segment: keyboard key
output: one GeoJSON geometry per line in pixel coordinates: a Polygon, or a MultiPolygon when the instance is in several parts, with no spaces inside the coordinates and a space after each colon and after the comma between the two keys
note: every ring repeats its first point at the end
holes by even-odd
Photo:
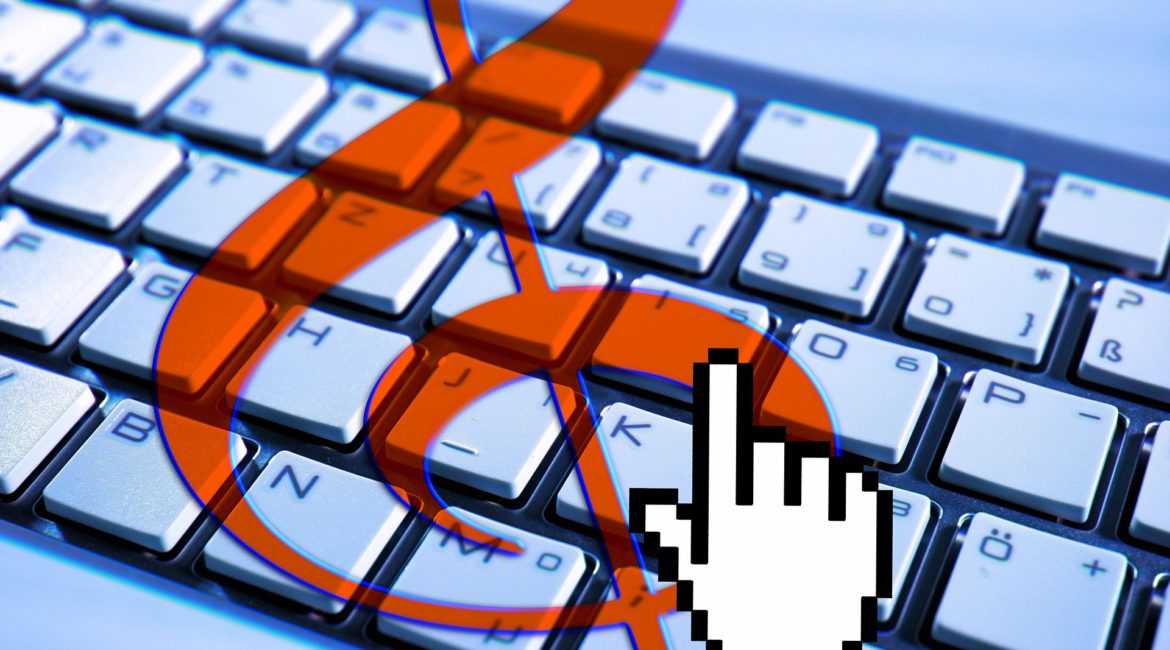
{"type": "Polygon", "coordinates": [[[316,165],[373,127],[397,112],[415,98],[403,94],[379,89],[364,83],[354,82],[310,129],[297,142],[296,155],[298,162],[307,166],[316,165]]]}
{"type": "Polygon", "coordinates": [[[604,77],[603,69],[596,61],[521,41],[517,41],[486,59],[469,77],[464,89],[468,99],[485,107],[522,120],[531,121],[540,126],[557,129],[572,125],[601,90],[604,77]]]}
{"type": "Polygon", "coordinates": [[[236,0],[110,0],[110,7],[115,11],[139,23],[193,36],[201,35],[208,31],[231,7],[236,0]]]}
{"type": "Polygon", "coordinates": [[[1166,403],[1170,403],[1170,339],[1165,334],[1164,324],[1170,317],[1170,294],[1153,290],[1131,282],[1115,278],[1107,281],[1099,301],[1095,318],[1076,372],[1081,378],[1166,403]]]}
{"type": "Polygon", "coordinates": [[[934,639],[967,650],[1010,648],[1017,650],[1047,650],[1052,648],[1105,649],[1112,626],[1114,614],[1127,574],[1126,556],[1034,530],[981,512],[973,517],[932,625],[934,639]],[[1005,624],[1005,621],[1027,621],[1024,625],[1005,624]]]}
{"type": "Polygon", "coordinates": [[[751,191],[743,180],[677,165],[635,153],[623,161],[616,176],[584,222],[583,238],[588,243],[636,257],[644,258],[687,272],[703,274],[709,271],[733,227],[748,203],[751,191]]]}
{"type": "MultiPolygon", "coordinates": [[[[838,443],[845,450],[891,464],[900,463],[923,410],[924,406],[938,373],[938,358],[934,354],[862,335],[810,319],[800,325],[788,348],[825,394],[834,416],[838,443]],[[865,390],[858,390],[858,380],[865,377],[865,390]]],[[[776,387],[765,395],[762,411],[766,420],[778,420],[787,406],[783,391],[776,387]]]]}
{"type": "Polygon", "coordinates": [[[95,403],[94,395],[88,386],[78,381],[0,356],[0,438],[4,444],[0,446],[0,494],[9,495],[17,491],[67,434],[72,430],[95,403]]]}
{"type": "Polygon", "coordinates": [[[1153,444],[1129,528],[1130,533],[1136,537],[1145,541],[1163,546],[1170,547],[1170,422],[1161,422],[1153,436],[1153,444]]]}
{"type": "Polygon", "coordinates": [[[172,141],[152,137],[88,120],[72,119],[64,123],[60,136],[51,143],[11,181],[10,189],[17,202],[62,216],[102,230],[113,231],[125,224],[151,195],[182,166],[184,154],[172,141]]]}
{"type": "MultiPolygon", "coordinates": [[[[415,93],[426,93],[449,80],[435,46],[430,23],[425,17],[388,8],[379,8],[372,13],[349,41],[342,48],[338,56],[339,66],[381,83],[398,86],[415,93]]],[[[455,75],[470,62],[470,49],[458,49],[458,51],[444,53],[448,65],[455,75]]],[[[434,25],[442,42],[450,42],[454,38],[465,38],[460,27],[437,21],[434,25]]]]}
{"type": "Polygon", "coordinates": [[[231,51],[223,50],[213,55],[207,69],[168,106],[164,113],[168,124],[182,132],[205,138],[260,155],[272,155],[329,97],[329,87],[324,75],[316,71],[298,69],[231,51]]]}
{"type": "Polygon", "coordinates": [[[914,137],[908,141],[883,194],[883,201],[890,207],[950,225],[999,235],[1004,233],[1023,183],[1025,171],[1023,164],[1018,161],[921,137],[914,137]]]}
{"type": "Polygon", "coordinates": [[[229,387],[229,394],[238,398],[237,408],[242,413],[267,420],[334,443],[347,444],[355,440],[363,427],[367,403],[380,377],[399,356],[410,348],[411,340],[400,334],[377,329],[316,310],[299,308],[290,311],[270,337],[271,344],[248,377],[238,375],[229,387]]]}
{"type": "Polygon", "coordinates": [[[16,208],[6,207],[0,209],[0,273],[4,281],[0,288],[0,332],[42,346],[54,346],[125,269],[125,261],[116,249],[92,243],[38,226],[30,222],[24,212],[16,208]]]}
{"type": "MultiPolygon", "coordinates": [[[[594,141],[574,137],[519,174],[519,184],[523,197],[523,209],[535,228],[541,233],[554,231],[567,215],[570,208],[600,166],[602,157],[601,150],[594,141]]],[[[437,190],[442,197],[447,182],[457,179],[465,168],[456,165],[467,162],[465,156],[471,144],[468,144],[437,183],[437,190]]],[[[490,213],[490,204],[481,194],[468,204],[472,209],[485,214],[490,213]]],[[[520,207],[511,205],[511,197],[493,197],[499,211],[520,207]]],[[[468,193],[465,189],[455,187],[447,191],[447,198],[459,200],[468,193]]]]}
{"type": "Polygon", "coordinates": [[[165,386],[190,392],[200,389],[267,312],[263,298],[257,293],[203,277],[197,281],[198,291],[189,292],[187,299],[194,301],[207,301],[213,297],[216,302],[210,313],[200,316],[198,327],[206,334],[198,338],[181,337],[181,350],[172,349],[156,368],[157,344],[177,298],[192,277],[190,273],[160,262],[150,262],[138,270],[134,280],[79,338],[79,353],[84,360],[146,380],[157,378],[165,386]]]}
{"type": "Polygon", "coordinates": [[[71,46],[85,32],[85,20],[76,13],[18,0],[0,0],[0,85],[21,88],[30,82],[44,69],[71,46]]]}
{"type": "MultiPolygon", "coordinates": [[[[224,522],[224,527],[231,531],[239,509],[249,507],[277,534],[318,563],[353,581],[363,580],[382,550],[405,521],[408,511],[381,482],[363,477],[281,450],[268,463],[246,494],[247,503],[239,506],[224,522]]],[[[214,535],[205,548],[203,558],[208,569],[323,612],[336,615],[344,609],[346,602],[291,577],[254,555],[221,528],[214,535]]],[[[338,594],[350,599],[353,593],[338,594]]]]}
{"type": "Polygon", "coordinates": [[[1163,602],[1159,619],[1153,640],[1151,650],[1170,650],[1170,607],[1163,602]]]}
{"type": "MultiPolygon", "coordinates": [[[[602,409],[595,438],[587,444],[601,444],[611,471],[611,476],[624,512],[628,514],[628,491],[635,488],[678,489],[680,502],[689,502],[691,498],[692,435],[690,425],[622,403],[615,403],[602,409]]],[[[593,526],[595,513],[591,512],[583,495],[579,471],[575,468],[559,491],[555,507],[558,516],[588,526],[593,526]]]]}
{"type": "Polygon", "coordinates": [[[318,199],[318,191],[308,180],[215,154],[205,154],[198,157],[188,174],[156,205],[143,221],[143,236],[147,241],[202,258],[216,254],[218,260],[246,270],[254,270],[262,264],[318,199]]]}
{"type": "MultiPolygon", "coordinates": [[[[448,330],[462,333],[510,350],[541,359],[555,359],[560,357],[599,298],[599,292],[575,292],[572,299],[558,300],[541,309],[539,318],[511,318],[505,321],[500,318],[500,312],[469,311],[473,308],[517,293],[516,282],[498,231],[492,231],[483,235],[466,261],[433,305],[432,320],[437,324],[444,324],[448,330]]],[[[556,287],[605,286],[610,276],[606,263],[602,260],[543,246],[540,250],[545,268],[556,287]]],[[[543,261],[523,255],[511,261],[516,265],[539,264],[543,261]]]]}
{"type": "Polygon", "coordinates": [[[0,97],[0,182],[11,175],[17,168],[43,145],[57,130],[57,117],[52,111],[46,108],[0,97]]]}
{"type": "Polygon", "coordinates": [[[900,221],[861,212],[810,199],[786,192],[772,200],[764,222],[740,265],[737,279],[746,286],[860,317],[869,316],[896,260],[905,238],[905,229],[900,221]]]}
{"type": "Polygon", "coordinates": [[[94,23],[84,41],[74,49],[46,74],[44,79],[47,92],[62,99],[84,105],[115,115],[140,121],[150,116],[198,72],[204,62],[203,49],[198,43],[131,27],[116,19],[104,19],[94,23]]]}
{"type": "Polygon", "coordinates": [[[904,317],[904,325],[910,330],[1025,364],[1038,364],[1042,359],[1068,287],[1071,273],[1067,265],[974,242],[947,234],[937,238],[904,317]]]}
{"type": "Polygon", "coordinates": [[[338,46],[357,21],[356,8],[348,2],[333,0],[244,0],[223,23],[220,30],[227,39],[259,52],[303,64],[316,65],[338,46]]]}
{"type": "Polygon", "coordinates": [[[348,193],[340,196],[284,262],[283,273],[289,281],[392,316],[402,316],[461,238],[458,226],[450,217],[437,218],[429,214],[355,194],[348,193]],[[367,260],[359,269],[349,273],[354,260],[367,260]],[[400,242],[387,249],[387,242],[400,242]],[[339,250],[347,251],[345,256],[336,255],[339,250]]]}
{"type": "MultiPolygon", "coordinates": [[[[400,431],[417,431],[416,415],[426,420],[430,414],[413,414],[414,408],[428,410],[456,399],[454,388],[461,386],[470,378],[478,385],[494,385],[499,387],[480,397],[452,417],[426,450],[426,465],[433,474],[505,499],[519,498],[562,433],[562,417],[567,418],[574,412],[576,402],[570,389],[559,388],[554,402],[546,380],[518,374],[459,354],[453,354],[442,358],[414,401],[395,426],[400,431]]],[[[405,438],[392,432],[387,439],[387,455],[399,462],[416,455],[412,448],[397,443],[405,438]]]]}
{"type": "MultiPolygon", "coordinates": [[[[646,274],[630,285],[634,291],[663,295],[659,300],[627,299],[593,353],[591,372],[599,376],[686,402],[691,400],[690,380],[693,376],[692,363],[707,359],[709,347],[740,349],[742,359],[753,359],[768,339],[763,335],[771,330],[767,310],[762,305],[698,289],[646,274]],[[695,336],[693,322],[697,314],[709,315],[711,311],[725,313],[727,317],[704,321],[702,336],[695,336]],[[647,347],[647,332],[653,332],[660,344],[647,347]],[[654,369],[655,375],[644,372],[630,372],[630,369],[654,369]],[[661,350],[676,351],[666,359],[661,350]]],[[[775,328],[781,323],[779,317],[775,317],[775,328]]]]}
{"type": "Polygon", "coordinates": [[[916,493],[883,485],[882,489],[890,489],[893,493],[893,525],[892,598],[879,598],[878,603],[878,620],[885,623],[891,620],[895,606],[900,598],[910,572],[910,568],[921,544],[925,530],[931,515],[931,500],[916,493]]]}
{"type": "Polygon", "coordinates": [[[1037,232],[1037,243],[1057,251],[1106,265],[1128,269],[1152,275],[1160,275],[1164,270],[1170,242],[1170,198],[1163,197],[1067,173],[1058,178],[1037,232]]]}
{"type": "Polygon", "coordinates": [[[396,113],[394,119],[381,122],[319,164],[312,173],[343,183],[357,181],[396,193],[406,192],[413,188],[439,157],[452,143],[462,127],[462,115],[450,106],[429,101],[414,101],[396,113]]]}
{"type": "Polygon", "coordinates": [[[856,190],[876,150],[879,139],[877,129],[869,124],[772,100],[764,107],[737,154],[737,165],[743,170],[777,180],[839,196],[851,196],[856,190]]]}
{"type": "MultiPolygon", "coordinates": [[[[691,631],[691,612],[675,612],[658,617],[670,650],[706,650],[706,643],[693,641],[691,631]]],[[[578,650],[637,650],[630,639],[626,626],[616,625],[602,628],[598,627],[590,628],[578,650]]],[[[644,571],[645,580],[653,581],[654,593],[662,589],[669,583],[659,582],[655,573],[648,571],[644,571]]],[[[612,583],[604,598],[609,601],[615,597],[612,583]]],[[[617,569],[617,576],[626,571],[642,571],[636,567],[617,569]]]]}
{"type": "Polygon", "coordinates": [[[939,476],[945,481],[1078,523],[1087,522],[1117,425],[1118,411],[1111,405],[1071,395],[1025,382],[988,370],[979,370],[975,377],[939,469],[939,476]],[[1022,472],[1019,466],[1004,462],[1004,458],[1043,459],[1022,472]]]}
{"type": "MultiPolygon", "coordinates": [[[[43,495],[45,508],[51,513],[70,519],[159,553],[171,552],[204,510],[177,472],[161,436],[152,405],[128,399],[118,404],[45,489],[43,495]]],[[[232,458],[242,461],[247,452],[241,437],[232,436],[232,458]]],[[[221,483],[234,478],[231,466],[223,466],[216,479],[221,483]]]]}
{"type": "Polygon", "coordinates": [[[598,117],[597,130],[604,135],[628,141],[655,151],[693,160],[706,159],[733,119],[737,105],[735,96],[726,90],[650,71],[641,71],[633,78],[622,92],[598,117]]]}
{"type": "MultiPolygon", "coordinates": [[[[524,550],[522,554],[501,553],[497,546],[472,544],[459,535],[459,527],[448,530],[432,526],[390,589],[398,596],[470,606],[513,608],[544,607],[553,608],[565,605],[585,573],[586,564],[583,552],[572,546],[492,521],[453,507],[449,512],[456,518],[504,537],[517,540],[524,550]]],[[[498,629],[487,632],[419,624],[388,616],[378,616],[377,626],[380,633],[417,645],[455,650],[472,650],[496,644],[507,644],[516,650],[535,650],[545,643],[547,634],[520,634],[524,630],[498,629]]]]}

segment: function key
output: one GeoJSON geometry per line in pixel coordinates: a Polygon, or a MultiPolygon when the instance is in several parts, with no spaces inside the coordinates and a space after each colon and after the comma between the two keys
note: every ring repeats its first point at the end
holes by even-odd
{"type": "MultiPolygon", "coordinates": [[[[415,93],[426,93],[449,80],[436,46],[430,23],[425,17],[388,8],[380,8],[373,13],[342,48],[338,57],[339,66],[375,81],[400,87],[415,93]]],[[[470,62],[470,49],[457,48],[455,52],[443,52],[447,64],[455,75],[470,62]]],[[[460,27],[436,21],[434,27],[443,42],[452,42],[456,38],[465,38],[460,27]]]]}
{"type": "Polygon", "coordinates": [[[883,200],[889,207],[957,227],[1000,235],[1005,231],[1013,208],[1020,193],[1025,173],[1024,165],[1016,160],[921,137],[913,137],[907,143],[884,190],[883,200]]]}
{"type": "Polygon", "coordinates": [[[602,112],[597,121],[597,130],[604,135],[628,141],[655,151],[694,160],[702,160],[709,156],[716,143],[732,121],[737,107],[736,95],[726,90],[650,71],[640,71],[629,83],[620,95],[602,112]]]}
{"type": "Polygon", "coordinates": [[[472,101],[493,110],[524,120],[530,120],[540,126],[557,129],[569,126],[579,117],[601,89],[605,73],[597,61],[520,41],[511,44],[486,59],[470,76],[465,86],[465,92],[472,101]]]}
{"type": "Polygon", "coordinates": [[[840,196],[849,196],[854,193],[877,148],[879,136],[873,125],[772,100],[764,107],[738,152],[737,164],[741,169],[777,180],[840,196]]]}
{"type": "Polygon", "coordinates": [[[138,23],[197,37],[210,29],[232,6],[236,0],[167,0],[163,3],[159,0],[110,0],[110,8],[138,23]]]}
{"type": "Polygon", "coordinates": [[[1112,266],[1158,276],[1164,270],[1170,242],[1170,199],[1152,194],[1070,174],[1062,174],[1058,179],[1040,223],[1036,238],[1040,245],[1069,255],[1112,266]]]}
{"type": "Polygon", "coordinates": [[[258,52],[303,64],[316,65],[339,44],[340,40],[346,36],[357,20],[356,8],[349,2],[336,0],[246,0],[224,21],[221,31],[227,39],[258,52]]]}

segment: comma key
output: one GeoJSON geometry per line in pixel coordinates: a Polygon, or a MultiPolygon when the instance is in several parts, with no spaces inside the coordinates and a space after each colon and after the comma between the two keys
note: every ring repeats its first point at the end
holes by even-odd
{"type": "Polygon", "coordinates": [[[930,630],[936,640],[964,650],[988,650],[992,648],[1011,648],[1015,650],[1047,650],[1053,648],[1102,650],[1107,647],[1120,594],[1127,578],[1128,566],[1126,556],[1038,531],[980,512],[972,518],[930,630]],[[1017,626],[1004,621],[1027,621],[1017,626]]]}

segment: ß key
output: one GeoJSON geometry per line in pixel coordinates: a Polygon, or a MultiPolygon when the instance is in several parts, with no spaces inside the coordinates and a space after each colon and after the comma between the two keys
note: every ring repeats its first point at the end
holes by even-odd
{"type": "Polygon", "coordinates": [[[707,274],[749,200],[749,188],[743,180],[677,165],[635,153],[623,161],[617,174],[586,219],[583,232],[584,241],[591,244],[695,274],[707,274]]]}
{"type": "Polygon", "coordinates": [[[747,286],[860,317],[869,315],[885,283],[905,239],[905,229],[900,221],[868,214],[784,192],[773,200],[764,222],[740,266],[737,279],[747,286]]]}
{"type": "Polygon", "coordinates": [[[183,151],[172,142],[85,119],[72,119],[65,122],[61,134],[22,170],[11,182],[11,191],[16,201],[102,230],[115,231],[125,224],[151,195],[181,167],[184,156],[183,151]]]}
{"type": "Polygon", "coordinates": [[[1018,161],[921,137],[914,137],[908,141],[884,190],[883,201],[890,207],[955,226],[1003,235],[1021,189],[1025,172],[1023,164],[1018,161]]]}
{"type": "Polygon", "coordinates": [[[89,386],[78,381],[0,356],[0,441],[0,494],[9,495],[17,491],[52,451],[79,422],[95,403],[94,395],[89,386]]]}
{"type": "Polygon", "coordinates": [[[1170,294],[1153,290],[1138,284],[1115,278],[1107,281],[1099,301],[1095,319],[1076,372],[1081,378],[1166,403],[1170,403],[1170,341],[1164,326],[1170,317],[1170,294]]]}
{"type": "MultiPolygon", "coordinates": [[[[43,492],[45,508],[51,513],[70,519],[160,553],[171,552],[204,509],[176,471],[162,439],[152,405],[125,399],[117,405],[43,492]]],[[[241,463],[247,454],[243,439],[232,434],[232,458],[241,463]]],[[[218,468],[218,481],[222,483],[233,478],[231,465],[218,468]]],[[[206,427],[208,435],[221,435],[211,427],[206,427]]]]}
{"type": "MultiPolygon", "coordinates": [[[[1148,461],[1129,528],[1130,533],[1139,539],[1170,548],[1170,422],[1161,422],[1155,431],[1148,461]]],[[[1165,631],[1170,634],[1170,628],[1165,631]]]]}
{"type": "Polygon", "coordinates": [[[203,49],[198,43],[128,26],[119,20],[105,19],[94,23],[85,39],[45,75],[45,87],[49,93],[64,100],[81,104],[118,116],[140,121],[153,114],[193,76],[203,64],[203,49]]]}
{"type": "Polygon", "coordinates": [[[962,547],[947,584],[931,628],[934,639],[965,650],[983,650],[993,648],[1011,648],[1015,650],[1047,650],[1055,648],[1102,650],[1107,646],[1119,597],[1129,571],[1126,556],[1035,530],[983,513],[972,516],[962,547]],[[1021,625],[1004,624],[1011,620],[1028,621],[1021,625]]]}
{"type": "MultiPolygon", "coordinates": [[[[384,484],[282,450],[270,459],[237,508],[251,508],[273,532],[288,540],[304,555],[353,581],[362,580],[371,569],[375,560],[407,518],[408,509],[393,496],[384,484]]],[[[233,510],[205,547],[203,558],[208,569],[323,612],[337,615],[347,603],[333,595],[317,590],[283,573],[245,548],[224,530],[233,527],[233,510]]]]}
{"type": "Polygon", "coordinates": [[[3,206],[0,210],[0,276],[4,281],[0,286],[0,332],[43,346],[54,345],[125,269],[125,261],[116,249],[86,241],[32,224],[21,209],[3,206]]]}
{"type": "Polygon", "coordinates": [[[906,329],[1026,364],[1038,364],[1043,357],[1069,285],[1071,273],[1068,265],[1005,250],[946,234],[934,241],[923,273],[914,292],[904,317],[906,329]]]}
{"type": "Polygon", "coordinates": [[[1079,523],[1087,522],[1117,424],[1118,410],[1113,406],[1024,382],[989,370],[980,370],[976,374],[940,466],[939,475],[942,480],[1079,523]],[[1043,459],[1042,463],[1029,464],[1027,472],[1004,458],[1043,459]]]}

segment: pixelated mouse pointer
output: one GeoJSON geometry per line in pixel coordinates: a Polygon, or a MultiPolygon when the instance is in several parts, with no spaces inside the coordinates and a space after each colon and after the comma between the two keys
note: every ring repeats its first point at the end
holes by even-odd
{"type": "Polygon", "coordinates": [[[857,459],[833,455],[828,442],[789,441],[784,427],[752,425],[752,372],[750,363],[740,363],[735,349],[711,349],[708,363],[694,364],[693,482],[691,503],[679,503],[677,489],[631,489],[630,531],[644,534],[644,549],[659,552],[659,578],[677,584],[678,611],[692,611],[692,639],[707,642],[708,649],[739,648],[861,649],[861,640],[875,640],[877,598],[891,596],[892,491],[878,489],[877,472],[864,470],[857,459]]]}

